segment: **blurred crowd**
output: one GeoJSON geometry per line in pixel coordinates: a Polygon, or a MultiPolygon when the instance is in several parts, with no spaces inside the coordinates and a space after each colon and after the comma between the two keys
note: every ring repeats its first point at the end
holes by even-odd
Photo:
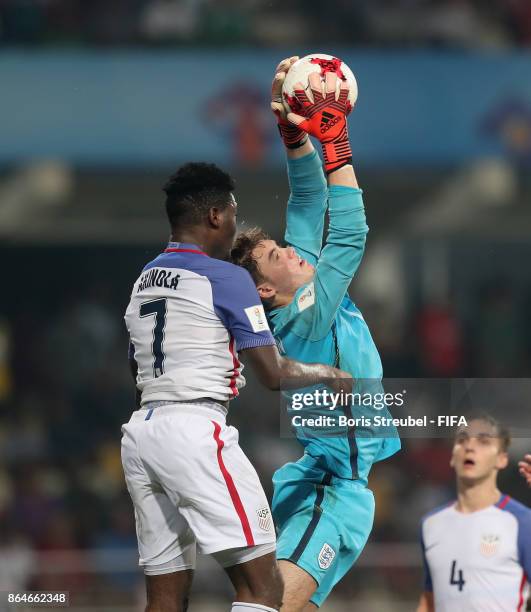
{"type": "MultiPolygon", "coordinates": [[[[78,298],[60,293],[65,302],[60,306],[53,300],[47,304],[44,298],[38,314],[29,302],[17,304],[17,313],[9,325],[1,324],[0,418],[0,589],[33,587],[39,589],[79,591],[88,587],[96,574],[84,572],[82,567],[75,571],[76,560],[56,560],[65,567],[65,574],[47,573],[50,558],[38,555],[80,549],[96,549],[95,563],[104,569],[106,553],[125,549],[130,554],[136,545],[133,519],[129,499],[124,487],[119,450],[120,425],[126,421],[132,408],[131,384],[125,363],[120,307],[111,300],[110,287],[95,284],[78,298]]],[[[126,577],[118,572],[110,577],[117,593],[125,595],[137,581],[131,573],[126,577]]]]}
{"type": "MultiPolygon", "coordinates": [[[[124,483],[120,460],[120,425],[128,420],[133,404],[133,386],[127,366],[127,340],[121,316],[136,269],[116,270],[120,283],[98,278],[102,255],[90,250],[73,263],[59,253],[60,266],[56,255],[53,278],[34,278],[36,292],[47,286],[36,310],[33,293],[9,304],[0,321],[0,588],[66,589],[90,595],[93,604],[99,589],[105,588],[105,598],[126,599],[139,582],[139,572],[104,572],[107,563],[123,550],[131,568],[136,564],[136,544],[132,508],[124,483]],[[92,551],[94,563],[104,576],[80,570],[63,574],[49,573],[42,564],[50,565],[49,555],[77,549],[92,551]]],[[[422,305],[410,321],[401,321],[403,335],[399,342],[389,326],[378,324],[378,312],[367,306],[365,312],[379,344],[387,376],[513,376],[531,362],[531,340],[521,325],[526,307],[507,286],[501,292],[499,283],[486,288],[475,296],[476,327],[446,306],[422,305]],[[491,334],[489,344],[483,334],[491,334]]],[[[453,497],[453,477],[448,465],[449,441],[442,439],[404,440],[405,451],[374,468],[370,484],[379,500],[372,542],[416,542],[420,515],[453,497]]],[[[240,429],[242,444],[256,466],[269,494],[273,469],[300,452],[295,442],[278,438],[278,403],[264,406],[252,385],[232,407],[232,422],[240,429]]],[[[386,575],[395,590],[416,592],[421,559],[415,572],[397,569],[378,572],[379,579],[386,575]]],[[[504,488],[519,487],[518,476],[513,464],[504,477],[504,488]]],[[[137,259],[147,259],[152,254],[142,249],[137,259]]],[[[43,270],[51,263],[42,252],[43,270]]]]}
{"type": "Polygon", "coordinates": [[[497,48],[527,46],[531,43],[531,4],[525,0],[408,0],[331,0],[325,3],[313,0],[169,0],[5,0],[0,0],[0,45],[144,45],[285,46],[291,47],[332,45],[405,46],[425,45],[439,47],[478,48],[497,48]]]}

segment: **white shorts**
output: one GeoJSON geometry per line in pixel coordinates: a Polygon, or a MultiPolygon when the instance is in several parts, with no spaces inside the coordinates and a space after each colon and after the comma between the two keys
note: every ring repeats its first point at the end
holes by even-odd
{"type": "Polygon", "coordinates": [[[275,543],[276,538],[268,502],[256,472],[238,444],[238,432],[234,427],[226,425],[223,408],[214,402],[163,404],[153,409],[143,408],[134,412],[129,422],[122,426],[122,460],[127,487],[134,505],[140,560],[140,565],[150,567],[177,561],[176,571],[195,567],[196,550],[204,555],[232,549],[275,543]]]}

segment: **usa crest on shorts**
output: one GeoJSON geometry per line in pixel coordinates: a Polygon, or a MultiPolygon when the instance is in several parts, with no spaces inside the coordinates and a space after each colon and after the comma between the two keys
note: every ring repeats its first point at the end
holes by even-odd
{"type": "Polygon", "coordinates": [[[270,531],[272,523],[271,518],[271,514],[269,508],[262,508],[257,510],[258,522],[258,526],[264,531],[270,531]]]}

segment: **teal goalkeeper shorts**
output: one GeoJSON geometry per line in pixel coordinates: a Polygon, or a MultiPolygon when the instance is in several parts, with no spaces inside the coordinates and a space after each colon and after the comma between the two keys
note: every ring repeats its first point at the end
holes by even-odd
{"type": "Polygon", "coordinates": [[[277,560],[289,560],[310,574],[319,585],[310,600],[316,605],[321,606],[334,587],[354,564],[364,547],[372,528],[374,515],[374,498],[372,492],[363,483],[337,477],[311,466],[313,459],[305,454],[298,462],[286,464],[273,475],[274,492],[272,510],[278,531],[277,560]]]}

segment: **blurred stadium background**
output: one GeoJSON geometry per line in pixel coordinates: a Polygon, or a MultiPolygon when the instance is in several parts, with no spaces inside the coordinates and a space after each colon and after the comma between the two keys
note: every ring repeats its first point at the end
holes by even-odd
{"type": "MultiPolygon", "coordinates": [[[[527,377],[531,366],[531,9],[530,0],[330,0],[326,1],[194,0],[0,0],[0,252],[3,260],[0,318],[0,590],[69,590],[72,610],[134,611],[144,609],[143,576],[138,569],[132,509],[123,481],[119,454],[120,426],[133,410],[133,391],[126,361],[127,342],[122,317],[132,283],[142,265],[162,249],[167,235],[160,185],[180,162],[211,159],[230,169],[237,179],[240,216],[247,225],[260,224],[280,239],[287,191],[283,154],[268,109],[268,91],[274,65],[287,55],[321,51],[342,56],[357,76],[361,94],[350,124],[358,176],[362,184],[371,229],[365,261],[353,288],[382,354],[386,377],[527,377]]],[[[411,611],[421,588],[421,563],[417,540],[419,519],[425,511],[454,497],[447,439],[406,439],[403,453],[373,469],[370,485],[378,496],[374,533],[357,566],[339,586],[323,610],[411,611]]],[[[233,404],[231,418],[269,493],[272,470],[300,453],[297,445],[278,436],[278,397],[263,392],[251,378],[243,397],[233,404]]],[[[232,593],[221,571],[206,558],[197,573],[191,611],[227,610],[232,593]]],[[[531,447],[531,440],[514,441],[511,465],[501,477],[503,490],[528,504],[531,500],[516,471],[515,459],[531,447]]]]}

